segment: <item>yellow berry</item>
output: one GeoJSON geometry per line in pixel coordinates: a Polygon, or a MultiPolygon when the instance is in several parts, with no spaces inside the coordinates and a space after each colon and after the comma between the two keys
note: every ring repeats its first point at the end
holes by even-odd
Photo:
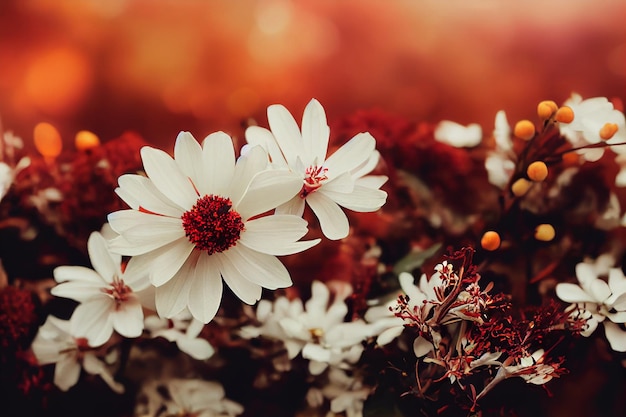
{"type": "Polygon", "coordinates": [[[77,133],[75,137],[75,145],[76,149],[83,151],[100,145],[100,141],[97,135],[90,131],[82,130],[77,133]]]}
{"type": "Polygon", "coordinates": [[[520,197],[526,194],[532,184],[533,183],[524,178],[520,178],[514,182],[511,187],[511,191],[516,197],[520,197]]]}
{"type": "Polygon", "coordinates": [[[527,120],[522,120],[517,122],[514,128],[514,135],[519,138],[526,140],[530,140],[535,134],[535,125],[531,121],[527,120]]]}
{"type": "Polygon", "coordinates": [[[495,251],[500,247],[501,241],[500,235],[494,231],[488,231],[484,233],[481,239],[481,247],[488,251],[495,251]]]}
{"type": "Polygon", "coordinates": [[[540,161],[535,161],[528,166],[527,170],[527,174],[529,178],[533,181],[540,182],[546,179],[548,175],[548,170],[547,166],[544,162],[540,161]]]}
{"type": "Polygon", "coordinates": [[[555,231],[554,227],[550,224],[541,224],[536,227],[535,232],[535,238],[540,241],[548,242],[554,239],[555,235],[555,231]]]}
{"type": "Polygon", "coordinates": [[[558,109],[557,105],[554,101],[546,100],[539,103],[537,107],[537,113],[540,118],[544,120],[550,118],[558,109]]]}
{"type": "Polygon", "coordinates": [[[33,137],[35,146],[39,153],[46,158],[55,158],[61,153],[62,147],[62,140],[60,134],[56,128],[49,123],[41,122],[34,127],[33,137]]]}
{"type": "Polygon", "coordinates": [[[557,110],[555,117],[556,120],[561,123],[571,123],[574,119],[574,113],[573,111],[570,107],[564,106],[557,110]]]}
{"type": "Polygon", "coordinates": [[[613,123],[607,123],[603,125],[603,126],[600,130],[599,134],[601,138],[601,139],[606,140],[611,139],[615,134],[618,130],[618,125],[613,123]]]}

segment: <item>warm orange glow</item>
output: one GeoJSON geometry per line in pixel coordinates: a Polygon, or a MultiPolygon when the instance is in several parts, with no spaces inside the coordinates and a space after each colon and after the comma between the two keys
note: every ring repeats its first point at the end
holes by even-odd
{"type": "Polygon", "coordinates": [[[100,141],[97,135],[90,131],[82,130],[77,133],[75,137],[75,145],[76,149],[83,151],[100,145],[100,141]]]}
{"type": "Polygon", "coordinates": [[[554,239],[555,235],[555,230],[553,226],[549,224],[541,224],[536,227],[535,232],[535,238],[540,241],[548,242],[554,239]]]}
{"type": "Polygon", "coordinates": [[[34,127],[34,144],[39,153],[46,158],[55,158],[62,152],[62,141],[61,136],[57,129],[49,123],[41,122],[34,127]]]}
{"type": "Polygon", "coordinates": [[[514,182],[511,187],[511,191],[516,197],[520,197],[526,194],[533,183],[524,178],[520,178],[514,182]]]}

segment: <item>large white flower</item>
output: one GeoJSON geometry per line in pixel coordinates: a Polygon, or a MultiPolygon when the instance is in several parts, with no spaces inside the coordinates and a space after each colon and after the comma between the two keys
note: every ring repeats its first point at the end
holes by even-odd
{"type": "MultiPolygon", "coordinates": [[[[600,135],[600,131],[606,123],[616,124],[618,129],[614,136],[606,142],[610,144],[614,144],[626,142],[626,118],[622,112],[614,108],[613,104],[604,97],[599,97],[584,99],[578,94],[573,94],[564,104],[572,109],[574,113],[574,118],[572,122],[567,124],[563,122],[559,124],[560,133],[564,136],[576,147],[599,143],[603,140],[600,135]]],[[[601,158],[604,152],[604,147],[583,149],[578,151],[589,161],[595,161],[601,158]]],[[[616,146],[611,149],[617,153],[626,153],[626,146],[616,146]]]]}
{"type": "Polygon", "coordinates": [[[599,323],[603,323],[607,339],[614,350],[622,352],[626,350],[626,332],[620,327],[618,323],[626,323],[626,278],[620,268],[610,268],[608,272],[608,282],[598,278],[598,269],[595,265],[588,263],[579,263],[576,267],[576,273],[580,286],[569,283],[559,283],[556,288],[557,296],[564,301],[572,303],[573,315],[587,319],[587,328],[581,333],[584,337],[591,335],[599,323]]]}
{"type": "Polygon", "coordinates": [[[127,274],[147,274],[156,289],[156,308],[160,316],[170,319],[188,307],[193,317],[206,324],[214,317],[220,305],[223,287],[222,278],[241,301],[252,304],[260,299],[262,288],[274,289],[291,286],[292,282],[288,272],[276,256],[296,253],[314,246],[319,240],[298,242],[307,232],[306,222],[299,217],[291,215],[260,216],[289,199],[301,186],[299,181],[278,171],[266,169],[269,160],[263,148],[255,147],[236,162],[232,139],[222,131],[209,135],[201,146],[189,132],[181,132],[176,141],[173,158],[163,151],[149,147],[142,148],[141,155],[147,177],[132,174],[120,176],[117,193],[132,209],[109,214],[109,224],[120,236],[112,240],[111,248],[125,255],[133,256],[127,267],[127,274]]]}
{"type": "Polygon", "coordinates": [[[89,347],[84,338],[76,338],[70,334],[70,322],[52,316],[48,316],[45,323],[40,328],[36,337],[31,346],[32,350],[40,365],[55,363],[54,384],[62,390],[66,391],[77,383],[80,377],[81,367],[89,374],[101,376],[111,389],[118,393],[122,393],[125,389],[122,385],[115,381],[106,364],[97,357],[94,349],[89,347]]]}
{"type": "Polygon", "coordinates": [[[309,102],[304,112],[301,131],[289,111],[281,105],[273,105],[268,108],[267,113],[271,131],[257,126],[251,126],[244,133],[249,144],[263,146],[268,152],[274,167],[281,169],[287,169],[300,180],[300,186],[289,201],[277,208],[277,213],[303,214],[306,201],[319,220],[322,231],[327,238],[335,240],[346,237],[349,232],[348,219],[339,206],[358,212],[370,212],[378,210],[386,201],[387,194],[379,189],[388,178],[384,176],[367,176],[376,166],[380,157],[375,148],[375,139],[368,133],[361,133],[357,135],[326,159],[330,132],[323,107],[314,99],[309,102]]]}
{"type": "Polygon", "coordinates": [[[150,285],[146,276],[136,275],[125,277],[120,268],[121,256],[110,252],[107,247],[107,243],[99,232],[93,232],[88,239],[88,252],[94,270],[81,266],[62,266],[55,268],[54,273],[55,280],[60,283],[50,291],[53,295],[72,299],[80,302],[70,319],[72,335],[86,338],[91,346],[99,346],[108,341],[114,330],[123,336],[133,338],[141,335],[143,328],[143,315],[142,306],[137,293],[150,285]]]}

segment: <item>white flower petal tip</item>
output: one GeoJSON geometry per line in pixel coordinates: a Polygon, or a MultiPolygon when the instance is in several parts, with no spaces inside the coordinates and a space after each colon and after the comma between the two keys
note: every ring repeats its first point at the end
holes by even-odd
{"type": "Polygon", "coordinates": [[[435,139],[440,142],[456,147],[473,147],[479,145],[482,139],[482,128],[477,124],[471,124],[466,126],[450,121],[445,120],[440,122],[436,128],[434,134],[435,139]]]}

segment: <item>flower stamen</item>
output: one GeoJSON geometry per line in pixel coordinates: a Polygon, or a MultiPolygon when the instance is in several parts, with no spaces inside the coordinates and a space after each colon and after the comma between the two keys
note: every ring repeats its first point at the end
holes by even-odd
{"type": "Polygon", "coordinates": [[[328,168],[321,166],[309,166],[305,171],[305,176],[303,180],[304,183],[300,193],[300,198],[306,198],[306,196],[315,191],[322,186],[323,182],[328,179],[327,174],[328,168]]]}

